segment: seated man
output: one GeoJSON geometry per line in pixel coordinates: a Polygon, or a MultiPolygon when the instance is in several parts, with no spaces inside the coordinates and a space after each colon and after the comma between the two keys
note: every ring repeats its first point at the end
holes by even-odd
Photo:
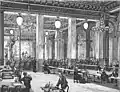
{"type": "MultiPolygon", "coordinates": [[[[62,74],[64,73],[60,73],[59,75],[59,79],[56,86],[59,87],[60,84],[61,86],[61,90],[64,92],[66,91],[64,90],[68,87],[69,89],[68,84],[68,83],[64,75],[62,74]]],[[[68,88],[67,91],[68,92],[68,88]]]]}
{"type": "Polygon", "coordinates": [[[44,69],[44,73],[46,70],[48,74],[50,74],[50,70],[47,62],[44,62],[44,68],[43,66],[44,69]]]}
{"type": "Polygon", "coordinates": [[[108,76],[103,68],[102,70],[101,68],[102,73],[101,71],[101,82],[105,83],[105,81],[109,82],[108,77],[108,76]]]}
{"type": "Polygon", "coordinates": [[[74,70],[74,84],[76,80],[77,84],[78,82],[78,69],[77,66],[74,70]]]}

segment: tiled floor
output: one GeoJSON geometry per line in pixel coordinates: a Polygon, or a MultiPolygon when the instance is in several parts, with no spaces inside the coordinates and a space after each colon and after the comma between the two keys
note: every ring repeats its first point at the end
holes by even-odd
{"type": "MultiPolygon", "coordinates": [[[[71,79],[67,79],[70,87],[69,92],[119,92],[119,90],[104,86],[92,83],[80,84],[82,83],[73,83],[73,80],[71,79]]],[[[29,72],[29,73],[32,77],[33,79],[31,83],[33,91],[36,92],[43,92],[40,88],[41,86],[42,88],[45,84],[50,82],[54,85],[56,85],[57,79],[58,81],[58,76],[53,74],[45,74],[38,72],[37,73],[29,72]]]]}

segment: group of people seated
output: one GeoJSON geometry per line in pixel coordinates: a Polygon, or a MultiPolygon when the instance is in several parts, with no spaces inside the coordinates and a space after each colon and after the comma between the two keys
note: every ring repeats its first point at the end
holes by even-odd
{"type": "Polygon", "coordinates": [[[107,80],[108,84],[110,81],[112,83],[115,82],[117,87],[117,79],[114,78],[117,77],[118,77],[118,69],[115,68],[115,70],[114,68],[111,74],[107,74],[105,70],[106,69],[101,69],[101,82],[105,83],[107,80]],[[111,79],[112,80],[110,80],[110,79],[111,79]]]}
{"type": "MultiPolygon", "coordinates": [[[[118,69],[116,68],[114,68],[112,72],[110,73],[112,74],[107,74],[105,70],[106,69],[103,69],[99,67],[98,70],[98,72],[96,72],[101,74],[100,78],[99,76],[98,79],[101,79],[101,83],[109,82],[107,83],[111,82],[111,83],[115,82],[117,86],[117,79],[113,78],[116,77],[118,77],[118,69]]],[[[74,82],[75,82],[79,83],[78,82],[82,83],[89,82],[87,81],[88,75],[88,73],[86,69],[83,70],[86,72],[82,73],[80,70],[79,72],[77,67],[75,67],[74,72],[74,79],[73,77],[74,82]],[[81,73],[81,74],[80,75],[80,73],[81,73]]]]}
{"type": "Polygon", "coordinates": [[[9,65],[5,65],[7,66],[4,66],[4,68],[0,70],[0,80],[2,81],[1,77],[2,79],[2,75],[1,75],[3,71],[12,71],[14,72],[12,73],[12,77],[14,74],[14,80],[15,78],[14,82],[21,83],[23,83],[25,87],[24,92],[30,92],[31,86],[31,82],[32,78],[27,72],[23,72],[22,74],[22,71],[14,67],[14,69],[12,70],[12,69],[9,65]],[[22,76],[23,73],[23,78],[22,76]]]}
{"type": "MultiPolygon", "coordinates": [[[[114,68],[112,72],[111,73],[111,74],[106,73],[106,71],[105,67],[103,68],[99,66],[96,68],[98,69],[98,73],[102,74],[101,75],[101,76],[97,78],[101,80],[101,83],[109,82],[107,83],[112,82],[113,83],[114,81],[117,85],[117,79],[114,78],[113,80],[112,75],[114,77],[118,77],[118,69],[116,68],[114,68]]],[[[88,73],[86,69],[82,69],[87,72],[82,73],[81,71],[78,71],[78,67],[75,67],[74,70],[74,77],[73,78],[74,82],[75,82],[79,83],[77,82],[83,83],[88,82],[87,77],[88,79],[88,74],[86,73],[88,73]]],[[[45,72],[46,70],[49,75],[50,71],[49,64],[46,62],[44,62],[44,66],[43,69],[45,72]]]]}
{"type": "Polygon", "coordinates": [[[77,64],[81,64],[94,65],[98,65],[99,60],[95,59],[89,59],[91,60],[83,59],[85,60],[81,59],[79,60],[77,60],[77,64]]]}

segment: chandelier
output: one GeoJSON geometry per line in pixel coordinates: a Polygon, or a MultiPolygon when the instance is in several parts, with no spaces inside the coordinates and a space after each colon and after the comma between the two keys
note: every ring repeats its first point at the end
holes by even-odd
{"type": "Polygon", "coordinates": [[[108,20],[106,20],[103,18],[101,18],[100,21],[96,22],[96,26],[91,28],[93,29],[92,30],[96,31],[100,31],[103,32],[107,29],[109,29],[109,25],[108,20]]]}

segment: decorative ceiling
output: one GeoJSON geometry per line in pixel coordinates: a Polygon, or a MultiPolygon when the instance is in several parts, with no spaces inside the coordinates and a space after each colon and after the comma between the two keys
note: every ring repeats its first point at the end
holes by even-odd
{"type": "Polygon", "coordinates": [[[111,12],[111,11],[119,7],[120,6],[120,2],[116,0],[116,1],[97,0],[1,0],[1,5],[0,5],[1,10],[8,11],[17,11],[21,12],[21,11],[25,12],[38,13],[46,15],[48,15],[62,16],[71,17],[84,18],[95,19],[100,19],[102,13],[103,14],[105,13],[110,14],[111,12]]]}
{"type": "Polygon", "coordinates": [[[116,7],[120,5],[117,0],[112,0],[114,1],[110,0],[108,1],[106,0],[4,0],[4,2],[8,1],[16,3],[14,2],[27,3],[30,5],[31,4],[41,5],[52,6],[62,7],[67,8],[80,9],[87,10],[100,11],[104,11],[102,10],[108,11],[115,8],[116,7]]]}

